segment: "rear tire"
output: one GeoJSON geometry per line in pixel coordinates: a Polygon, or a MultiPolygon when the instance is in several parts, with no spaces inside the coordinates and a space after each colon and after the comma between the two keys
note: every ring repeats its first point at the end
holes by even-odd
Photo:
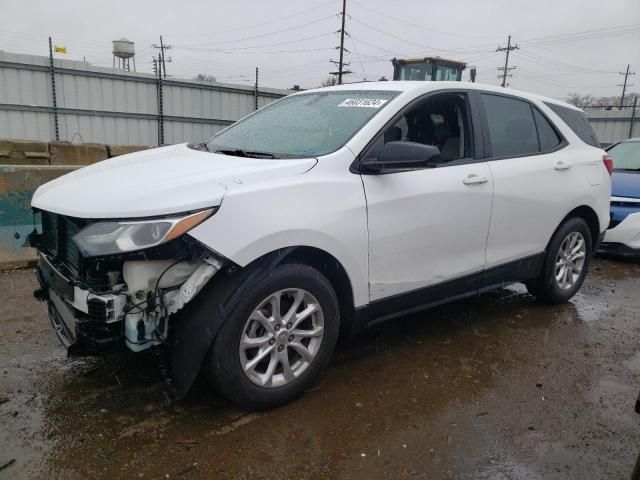
{"type": "Polygon", "coordinates": [[[229,314],[211,346],[203,367],[204,373],[215,388],[231,401],[250,410],[264,410],[289,402],[304,392],[329,362],[337,340],[339,331],[339,305],[334,291],[329,281],[320,272],[309,266],[298,264],[285,264],[277,267],[250,289],[244,301],[229,314]]]}
{"type": "Polygon", "coordinates": [[[525,283],[529,293],[546,303],[555,304],[565,303],[573,297],[580,288],[588,271],[592,250],[592,238],[590,230],[587,224],[582,218],[574,217],[564,222],[555,233],[550,242],[540,276],[535,279],[525,283]]]}

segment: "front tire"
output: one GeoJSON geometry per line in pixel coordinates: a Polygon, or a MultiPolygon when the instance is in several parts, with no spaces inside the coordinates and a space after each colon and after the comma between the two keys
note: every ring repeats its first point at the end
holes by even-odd
{"type": "Polygon", "coordinates": [[[215,388],[231,401],[251,410],[268,409],[291,401],[304,392],[329,362],[338,337],[339,327],[339,307],[335,293],[329,281],[318,271],[306,265],[294,264],[285,264],[277,267],[252,288],[242,303],[229,314],[211,347],[207,359],[203,365],[205,373],[215,388]]]}
{"type": "Polygon", "coordinates": [[[534,280],[525,283],[529,292],[540,300],[552,304],[559,304],[564,303],[571,299],[580,288],[586,276],[589,267],[592,249],[592,238],[590,230],[587,224],[582,218],[575,217],[569,219],[560,226],[551,239],[540,276],[534,280]]]}

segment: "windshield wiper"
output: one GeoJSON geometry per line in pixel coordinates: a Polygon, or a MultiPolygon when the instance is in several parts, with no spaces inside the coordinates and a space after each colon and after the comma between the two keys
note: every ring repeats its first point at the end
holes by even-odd
{"type": "Polygon", "coordinates": [[[277,157],[271,153],[263,152],[247,151],[240,149],[220,149],[213,152],[214,153],[221,153],[221,154],[234,156],[252,158],[274,159],[277,157]]]}
{"type": "Polygon", "coordinates": [[[188,147],[194,149],[199,150],[203,150],[210,151],[206,143],[207,142],[199,142],[201,143],[197,143],[189,144],[188,147]]]}
{"type": "Polygon", "coordinates": [[[612,170],[617,171],[625,171],[636,172],[640,172],[640,168],[615,168],[612,170]]]}

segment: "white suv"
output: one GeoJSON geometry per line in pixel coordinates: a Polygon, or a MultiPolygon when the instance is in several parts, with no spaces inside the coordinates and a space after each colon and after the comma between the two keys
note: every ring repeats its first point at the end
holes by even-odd
{"type": "Polygon", "coordinates": [[[580,111],[566,103],[512,90],[458,82],[382,82],[345,85],[295,94],[268,105],[198,145],[177,145],[119,157],[77,171],[39,187],[31,203],[43,228],[29,237],[40,252],[38,297],[48,301],[51,322],[71,355],[106,353],[125,346],[137,352],[165,345],[171,356],[167,372],[176,394],[185,394],[200,370],[230,399],[249,408],[268,408],[288,401],[303,392],[328,362],[340,333],[351,334],[368,325],[510,283],[523,281],[534,296],[550,303],[566,302],[578,291],[588,271],[590,257],[609,222],[610,164],[580,111]]]}

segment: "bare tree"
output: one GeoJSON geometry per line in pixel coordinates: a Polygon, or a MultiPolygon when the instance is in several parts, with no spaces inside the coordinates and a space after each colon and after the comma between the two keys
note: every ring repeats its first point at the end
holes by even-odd
{"type": "Polygon", "coordinates": [[[321,82],[321,87],[327,87],[337,85],[337,79],[335,76],[332,76],[328,77],[321,82]]]}
{"type": "Polygon", "coordinates": [[[194,78],[194,80],[201,82],[210,83],[215,83],[217,82],[216,77],[213,76],[209,74],[198,73],[194,78]]]}
{"type": "Polygon", "coordinates": [[[592,95],[586,94],[588,95],[581,95],[577,93],[573,92],[574,93],[569,93],[567,98],[567,102],[579,108],[583,108],[589,105],[593,105],[595,101],[595,97],[592,95]]]}
{"type": "MultiPolygon", "coordinates": [[[[567,102],[580,108],[593,107],[617,107],[620,103],[620,96],[598,97],[589,94],[583,95],[573,92],[575,93],[568,93],[567,102]]],[[[629,106],[633,105],[634,97],[640,95],[636,93],[631,93],[626,95],[624,101],[624,106],[629,106]]]]}

